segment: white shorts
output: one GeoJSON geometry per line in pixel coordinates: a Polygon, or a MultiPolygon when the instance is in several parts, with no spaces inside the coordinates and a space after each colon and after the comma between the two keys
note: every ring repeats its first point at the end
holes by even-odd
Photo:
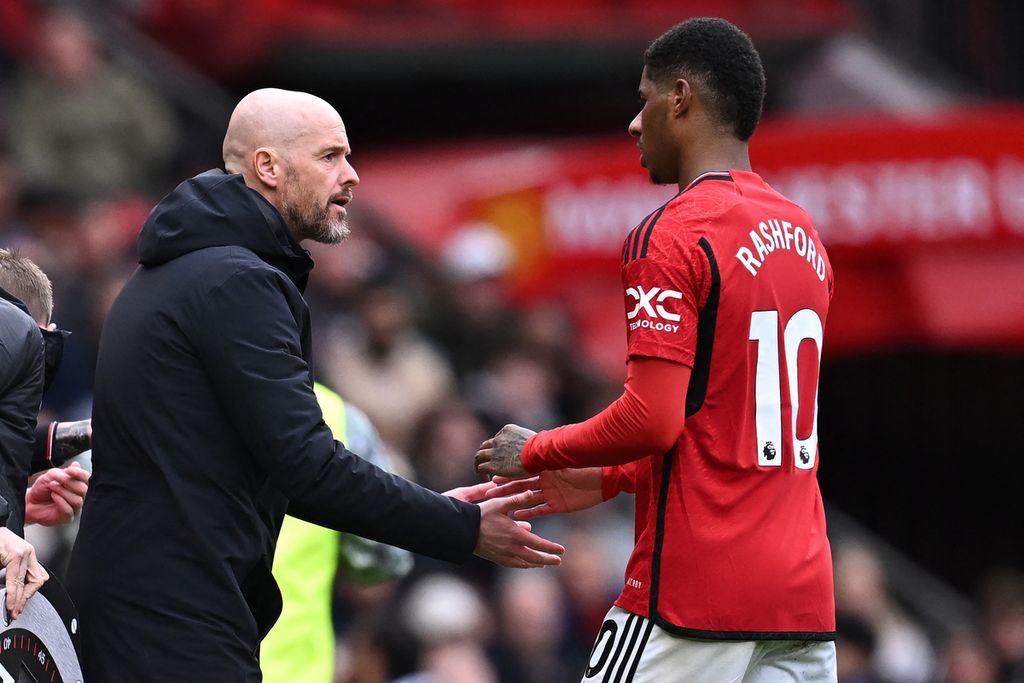
{"type": "Polygon", "coordinates": [[[649,620],[613,606],[596,639],[582,683],[836,683],[836,649],[833,641],[764,640],[758,641],[720,641],[698,640],[671,635],[649,620]]]}

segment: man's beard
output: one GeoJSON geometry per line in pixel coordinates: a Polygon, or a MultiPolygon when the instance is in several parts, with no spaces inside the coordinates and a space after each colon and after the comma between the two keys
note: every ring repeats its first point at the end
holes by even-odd
{"type": "MultiPolygon", "coordinates": [[[[284,201],[282,212],[287,223],[298,241],[309,240],[325,244],[337,244],[347,238],[350,233],[346,218],[339,220],[331,218],[330,213],[331,204],[322,205],[309,193],[303,192],[293,201],[289,198],[284,201]]],[[[292,187],[299,187],[298,176],[291,176],[288,180],[292,187]]]]}

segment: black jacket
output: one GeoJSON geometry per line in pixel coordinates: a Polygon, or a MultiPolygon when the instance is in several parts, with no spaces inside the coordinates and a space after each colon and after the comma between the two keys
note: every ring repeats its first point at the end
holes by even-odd
{"type": "Polygon", "coordinates": [[[237,176],[213,170],[183,183],[152,211],[138,238],[141,266],[123,288],[105,322],[98,356],[93,417],[93,476],[68,572],[69,591],[80,610],[86,680],[103,683],[154,681],[259,681],[257,645],[280,614],[280,595],[270,572],[274,548],[284,513],[444,560],[461,561],[473,553],[479,529],[479,508],[437,494],[374,467],[336,443],[324,423],[312,389],[309,314],[301,293],[313,263],[292,237],[276,210],[237,176]]]}
{"type": "Polygon", "coordinates": [[[44,382],[44,345],[41,331],[20,300],[0,288],[0,500],[0,526],[6,526],[19,535],[23,535],[26,483],[34,448],[36,420],[41,404],[44,382]]]}

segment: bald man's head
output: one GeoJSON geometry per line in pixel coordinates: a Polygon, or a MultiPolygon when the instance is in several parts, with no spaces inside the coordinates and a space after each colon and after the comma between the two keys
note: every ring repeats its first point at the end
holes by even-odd
{"type": "Polygon", "coordinates": [[[296,238],[333,243],[341,240],[349,232],[344,222],[347,204],[359,179],[347,159],[350,149],[344,123],[336,110],[321,98],[306,93],[274,89],[261,89],[248,94],[237,105],[228,124],[223,146],[225,170],[242,175],[247,186],[259,193],[279,211],[296,238]]]}
{"type": "Polygon", "coordinates": [[[322,99],[307,93],[269,88],[255,91],[245,96],[237,105],[230,119],[223,144],[223,155],[226,171],[246,176],[256,151],[261,148],[272,148],[287,157],[291,148],[297,140],[312,129],[336,124],[343,125],[340,116],[332,106],[322,99]]]}

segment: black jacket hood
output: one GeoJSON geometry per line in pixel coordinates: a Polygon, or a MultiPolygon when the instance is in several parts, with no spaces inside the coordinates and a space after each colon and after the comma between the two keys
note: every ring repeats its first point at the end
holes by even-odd
{"type": "Polygon", "coordinates": [[[12,294],[0,287],[0,298],[9,302],[31,317],[31,314],[25,304],[19,299],[12,294]]]}
{"type": "Polygon", "coordinates": [[[303,291],[314,262],[292,235],[278,211],[258,193],[246,186],[241,176],[215,169],[203,173],[181,183],[153,209],[143,226],[137,240],[140,264],[148,267],[160,265],[191,252],[215,246],[239,246],[249,249],[265,261],[283,272],[303,291]]]}

